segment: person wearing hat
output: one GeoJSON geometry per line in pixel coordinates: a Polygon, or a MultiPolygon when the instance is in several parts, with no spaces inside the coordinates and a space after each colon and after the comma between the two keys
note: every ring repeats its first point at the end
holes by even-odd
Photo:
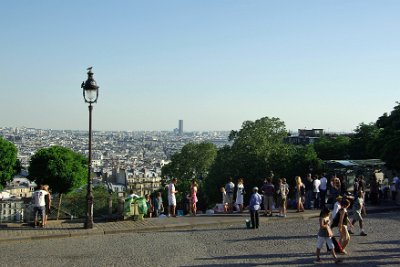
{"type": "Polygon", "coordinates": [[[253,193],[250,199],[249,210],[250,210],[251,222],[252,228],[255,229],[259,227],[259,211],[261,206],[262,198],[260,194],[258,194],[258,187],[254,187],[253,189],[253,193]]]}

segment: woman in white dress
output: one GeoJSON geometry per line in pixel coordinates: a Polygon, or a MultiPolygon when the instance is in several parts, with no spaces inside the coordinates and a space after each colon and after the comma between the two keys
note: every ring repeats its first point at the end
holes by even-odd
{"type": "Polygon", "coordinates": [[[243,197],[245,193],[243,182],[243,178],[239,178],[238,180],[237,189],[236,199],[236,203],[239,207],[239,212],[242,212],[243,210],[244,197],[243,197]]]}

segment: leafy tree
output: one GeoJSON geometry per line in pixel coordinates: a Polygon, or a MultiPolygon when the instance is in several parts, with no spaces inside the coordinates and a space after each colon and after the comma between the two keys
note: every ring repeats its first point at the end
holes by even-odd
{"type": "Polygon", "coordinates": [[[214,144],[205,142],[200,144],[190,143],[185,145],[180,152],[174,154],[171,158],[171,162],[162,168],[162,176],[169,179],[173,177],[178,178],[177,190],[181,193],[177,195],[177,201],[181,201],[184,192],[189,192],[190,184],[192,179],[196,179],[199,185],[198,189],[199,203],[204,202],[202,198],[203,194],[200,192],[202,191],[203,179],[207,177],[209,170],[217,155],[217,149],[214,144]]]}
{"type": "Polygon", "coordinates": [[[394,109],[389,115],[386,113],[377,120],[376,125],[380,130],[379,137],[377,142],[377,146],[382,160],[385,161],[389,168],[400,170],[400,114],[400,103],[397,102],[398,105],[394,107],[394,109]]]}
{"type": "Polygon", "coordinates": [[[4,186],[5,186],[7,182],[12,180],[13,176],[18,172],[18,170],[17,149],[14,144],[8,141],[1,137],[0,138],[0,189],[4,186]]]}
{"type": "Polygon", "coordinates": [[[315,150],[320,158],[324,160],[341,159],[349,159],[350,137],[341,135],[336,137],[330,137],[324,136],[319,139],[314,145],[315,150]]]}
{"type": "Polygon", "coordinates": [[[379,151],[375,148],[377,148],[377,142],[380,134],[380,130],[375,123],[366,124],[362,123],[355,129],[355,134],[351,137],[350,144],[350,148],[349,150],[351,159],[364,159],[379,158],[379,151]]]}
{"type": "Polygon", "coordinates": [[[284,174],[287,168],[290,164],[289,160],[291,157],[293,149],[292,145],[284,143],[284,139],[287,135],[284,123],[277,118],[264,117],[255,121],[245,121],[239,131],[232,131],[229,137],[230,141],[233,141],[232,147],[226,147],[220,150],[210,172],[209,176],[206,181],[207,192],[207,198],[211,201],[221,201],[219,188],[225,184],[228,177],[230,176],[234,178],[244,177],[246,190],[250,192],[252,186],[260,186],[265,178],[273,173],[277,174],[277,177],[284,174]]]}
{"type": "Polygon", "coordinates": [[[205,179],[203,185],[205,196],[206,203],[210,205],[214,203],[221,202],[221,198],[220,187],[225,185],[227,179],[232,173],[233,165],[232,167],[233,158],[233,154],[230,146],[224,146],[223,148],[219,149],[217,155],[213,164],[210,169],[209,175],[205,179]]]}
{"type": "Polygon", "coordinates": [[[40,149],[31,157],[29,169],[29,180],[35,180],[40,184],[48,184],[54,193],[67,193],[87,183],[87,160],[84,156],[69,149],[59,146],[52,146],[52,147],[40,149]]]}

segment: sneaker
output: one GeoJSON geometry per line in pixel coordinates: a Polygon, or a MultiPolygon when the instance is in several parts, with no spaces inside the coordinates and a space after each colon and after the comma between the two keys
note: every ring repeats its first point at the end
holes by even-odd
{"type": "Polygon", "coordinates": [[[362,232],[361,231],[360,236],[366,236],[368,235],[364,232],[362,232]]]}
{"type": "Polygon", "coordinates": [[[349,234],[354,234],[354,233],[350,228],[348,231],[349,234]]]}

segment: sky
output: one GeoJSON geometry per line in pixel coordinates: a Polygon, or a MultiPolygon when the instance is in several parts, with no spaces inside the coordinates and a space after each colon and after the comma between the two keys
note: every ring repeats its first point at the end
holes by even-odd
{"type": "Polygon", "coordinates": [[[184,131],[196,131],[239,130],[245,120],[254,121],[263,117],[276,117],[285,122],[287,130],[320,128],[333,132],[350,132],[360,124],[374,122],[386,112],[390,114],[400,97],[400,0],[280,0],[167,0],[152,1],[52,0],[2,0],[0,4],[0,127],[28,127],[44,129],[88,130],[89,112],[82,95],[81,82],[87,79],[86,68],[93,65],[94,77],[100,87],[98,100],[93,109],[93,130],[159,131],[176,129],[181,118],[184,123],[184,131]]]}

